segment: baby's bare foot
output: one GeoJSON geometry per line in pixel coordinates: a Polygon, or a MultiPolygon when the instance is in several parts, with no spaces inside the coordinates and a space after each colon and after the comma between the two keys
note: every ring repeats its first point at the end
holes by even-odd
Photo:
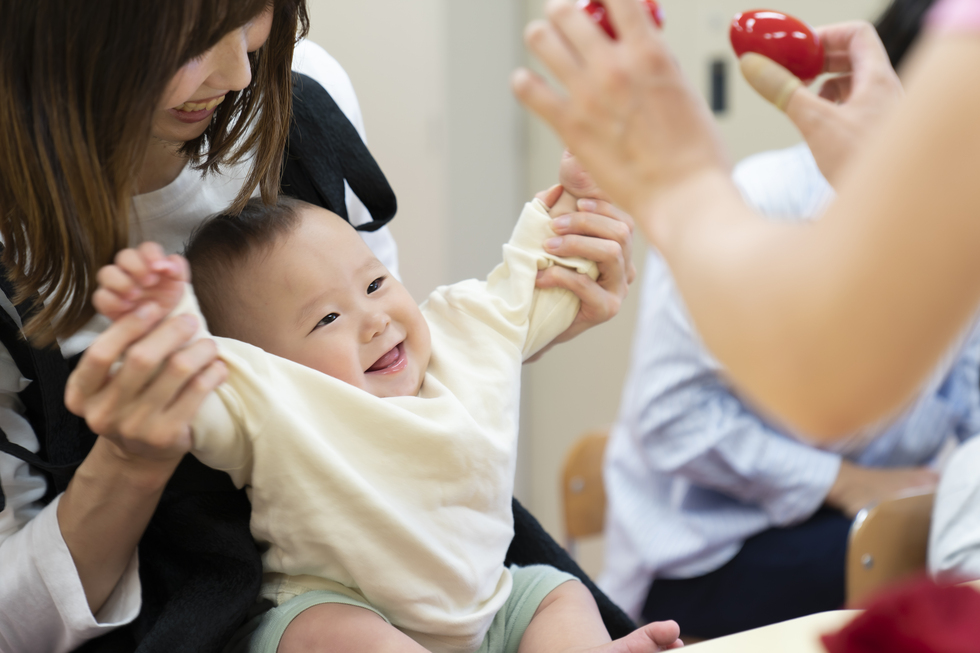
{"type": "Polygon", "coordinates": [[[655,653],[666,650],[681,648],[684,643],[678,639],[680,632],[677,623],[673,621],[666,621],[662,622],[654,622],[641,627],[624,637],[591,650],[596,653],[655,653]]]}

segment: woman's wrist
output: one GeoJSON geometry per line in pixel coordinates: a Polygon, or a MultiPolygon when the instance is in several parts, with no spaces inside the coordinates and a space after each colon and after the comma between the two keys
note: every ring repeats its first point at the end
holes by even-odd
{"type": "Polygon", "coordinates": [[[108,438],[98,437],[89,455],[76,472],[76,478],[81,474],[86,483],[104,485],[115,490],[126,490],[135,492],[139,495],[150,495],[159,494],[167,484],[183,457],[166,459],[153,459],[137,456],[126,451],[108,438]]]}
{"type": "Polygon", "coordinates": [[[107,439],[100,437],[76,472],[58,505],[58,520],[62,535],[71,554],[92,613],[96,614],[111,594],[125,571],[154,512],[166,485],[181,459],[159,461],[135,458],[126,454],[107,439]]]}
{"type": "Polygon", "coordinates": [[[719,166],[702,168],[673,183],[643,197],[627,208],[636,219],[648,240],[663,253],[667,254],[685,246],[691,236],[719,221],[719,215],[725,219],[741,210],[747,210],[733,182],[729,171],[719,166]]]}

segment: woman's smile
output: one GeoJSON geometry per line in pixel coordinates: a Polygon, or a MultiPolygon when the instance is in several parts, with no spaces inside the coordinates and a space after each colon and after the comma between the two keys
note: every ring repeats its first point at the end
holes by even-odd
{"type": "Polygon", "coordinates": [[[210,118],[217,106],[225,100],[226,94],[198,101],[187,101],[178,106],[167,110],[170,114],[182,122],[189,123],[196,123],[210,118]]]}

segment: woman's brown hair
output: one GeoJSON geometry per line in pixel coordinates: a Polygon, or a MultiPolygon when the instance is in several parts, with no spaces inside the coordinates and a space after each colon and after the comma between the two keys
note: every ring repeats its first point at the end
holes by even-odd
{"type": "Polygon", "coordinates": [[[252,157],[252,170],[232,210],[239,210],[258,186],[266,203],[276,199],[291,110],[291,65],[294,41],[308,29],[306,0],[0,0],[0,234],[4,243],[2,261],[17,292],[11,299],[16,305],[39,293],[44,302],[24,326],[24,335],[42,346],[75,332],[93,316],[90,299],[98,269],[129,243],[131,201],[150,137],[151,119],[171,79],[185,63],[209,50],[226,34],[248,23],[271,5],[275,14],[268,43],[250,56],[254,82],[244,91],[229,94],[216,111],[206,132],[181,150],[204,172],[217,172],[221,165],[252,157]]]}

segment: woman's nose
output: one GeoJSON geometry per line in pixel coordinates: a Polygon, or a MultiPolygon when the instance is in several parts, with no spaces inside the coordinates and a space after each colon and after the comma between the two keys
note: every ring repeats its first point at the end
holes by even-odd
{"type": "Polygon", "coordinates": [[[213,71],[207,80],[207,85],[212,88],[239,91],[245,88],[251,83],[252,71],[248,56],[248,38],[244,29],[237,29],[224,36],[210,52],[211,62],[213,71]]]}

